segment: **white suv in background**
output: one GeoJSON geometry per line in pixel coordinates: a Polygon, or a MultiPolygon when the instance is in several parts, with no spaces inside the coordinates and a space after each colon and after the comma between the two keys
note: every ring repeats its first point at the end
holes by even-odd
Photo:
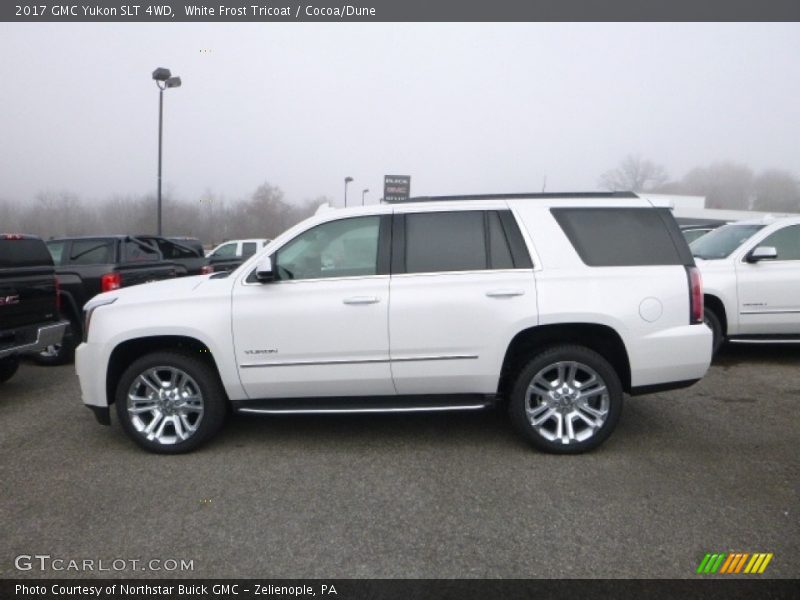
{"type": "Polygon", "coordinates": [[[293,227],[232,273],[184,278],[101,294],[86,305],[86,340],[78,347],[76,364],[84,400],[100,422],[108,425],[112,403],[124,430],[141,446],[154,452],[177,453],[197,448],[220,428],[227,410],[251,414],[436,411],[481,409],[507,399],[512,422],[535,447],[555,453],[576,453],[596,447],[608,437],[619,419],[624,392],[632,395],[692,385],[706,373],[711,357],[712,332],[703,324],[702,284],[688,247],[670,211],[629,193],[444,197],[322,212],[293,227]]]}
{"type": "Polygon", "coordinates": [[[705,320],[714,333],[714,351],[727,339],[739,342],[800,342],[800,216],[744,221],[727,225],[708,233],[691,244],[691,249],[703,274],[705,291],[705,320]]]}
{"type": "Polygon", "coordinates": [[[223,243],[217,246],[206,254],[206,258],[248,258],[258,252],[271,241],[268,239],[244,239],[240,240],[231,240],[223,243]]]}

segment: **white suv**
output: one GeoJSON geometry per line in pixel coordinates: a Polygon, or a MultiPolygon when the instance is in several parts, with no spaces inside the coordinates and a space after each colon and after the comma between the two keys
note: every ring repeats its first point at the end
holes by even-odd
{"type": "Polygon", "coordinates": [[[623,396],[687,386],[702,378],[711,360],[712,333],[703,323],[702,284],[688,247],[670,212],[630,193],[448,197],[321,212],[287,231],[232,273],[185,278],[101,294],[86,305],[86,341],[78,347],[76,364],[84,400],[101,423],[109,424],[111,403],[125,431],[142,447],[162,454],[189,451],[210,438],[220,428],[227,410],[254,414],[478,410],[507,399],[512,422],[535,447],[557,453],[576,453],[596,447],[608,437],[619,419],[623,396]]]}
{"type": "Polygon", "coordinates": [[[705,287],[705,319],[714,334],[714,351],[727,339],[740,342],[800,342],[800,216],[781,218],[766,218],[755,221],[744,221],[724,226],[709,233],[692,243],[691,248],[703,275],[705,287]]]}

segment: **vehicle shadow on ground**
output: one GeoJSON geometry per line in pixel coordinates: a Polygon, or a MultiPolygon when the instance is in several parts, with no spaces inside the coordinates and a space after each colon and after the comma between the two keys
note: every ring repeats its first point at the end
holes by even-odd
{"type": "Polygon", "coordinates": [[[765,363],[795,365],[800,365],[800,343],[778,343],[774,344],[762,343],[751,344],[747,343],[726,343],[712,362],[715,366],[733,366],[745,363],[765,363]]]}
{"type": "Polygon", "coordinates": [[[266,415],[261,416],[245,415],[231,415],[220,435],[220,441],[237,445],[246,443],[255,438],[280,442],[304,440],[308,444],[342,444],[358,445],[375,443],[403,445],[407,443],[431,445],[474,444],[480,439],[494,443],[515,445],[518,441],[508,419],[502,409],[491,409],[469,412],[403,414],[266,415]]]}

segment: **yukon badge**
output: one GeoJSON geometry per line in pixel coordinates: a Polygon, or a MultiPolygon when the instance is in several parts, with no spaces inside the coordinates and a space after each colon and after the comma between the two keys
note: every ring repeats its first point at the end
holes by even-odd
{"type": "Polygon", "coordinates": [[[10,295],[8,296],[0,296],[0,306],[14,305],[19,304],[20,300],[19,295],[10,295]]]}
{"type": "Polygon", "coordinates": [[[279,353],[277,349],[272,348],[270,349],[260,349],[246,350],[243,352],[247,355],[259,355],[279,353]]]}

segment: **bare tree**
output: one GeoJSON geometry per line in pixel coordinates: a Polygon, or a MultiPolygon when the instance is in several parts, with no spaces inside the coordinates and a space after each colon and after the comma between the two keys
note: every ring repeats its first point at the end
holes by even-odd
{"type": "MultiPolygon", "coordinates": [[[[207,243],[215,243],[229,239],[253,237],[272,238],[313,213],[326,198],[295,204],[287,201],[281,189],[264,182],[248,200],[228,203],[222,197],[207,191],[196,201],[179,200],[167,194],[164,204],[164,230],[166,235],[197,237],[207,243]]],[[[156,227],[155,198],[151,196],[116,196],[89,206],[74,194],[67,192],[48,192],[37,195],[34,202],[26,203],[0,199],[0,230],[32,233],[44,237],[63,236],[153,233],[156,227]]]]}
{"type": "Polygon", "coordinates": [[[600,187],[612,191],[650,191],[664,184],[668,178],[667,171],[661,166],[638,156],[628,155],[617,168],[608,171],[601,175],[599,182],[600,187]]]}
{"type": "Polygon", "coordinates": [[[755,197],[754,208],[765,211],[800,212],[800,182],[788,171],[773,169],[762,172],[754,181],[754,191],[755,197]]]}
{"type": "Polygon", "coordinates": [[[754,176],[752,170],[747,166],[731,162],[719,162],[706,167],[696,168],[689,172],[682,180],[682,187],[685,193],[702,195],[706,196],[706,208],[745,210],[753,208],[753,190],[754,176]]]}

